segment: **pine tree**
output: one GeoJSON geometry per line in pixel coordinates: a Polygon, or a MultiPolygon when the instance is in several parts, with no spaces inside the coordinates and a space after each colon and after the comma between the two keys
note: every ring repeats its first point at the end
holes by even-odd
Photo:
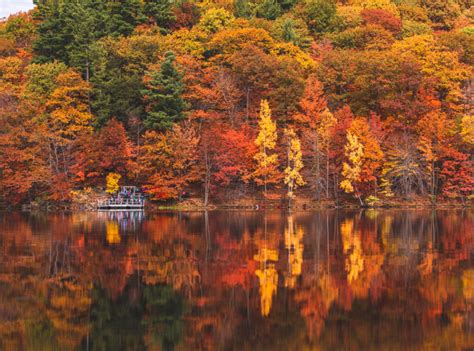
{"type": "Polygon", "coordinates": [[[280,4],[275,0],[265,0],[258,6],[257,11],[257,16],[260,17],[270,20],[274,20],[280,16],[282,11],[280,4]]]}
{"type": "Polygon", "coordinates": [[[336,14],[336,1],[332,0],[307,0],[304,4],[304,9],[306,17],[306,21],[310,30],[316,34],[323,33],[328,31],[336,14]]]}
{"type": "Polygon", "coordinates": [[[254,157],[257,162],[257,168],[254,173],[254,177],[257,184],[264,186],[264,193],[267,197],[267,184],[272,183],[277,183],[279,179],[279,176],[277,168],[278,162],[278,156],[276,153],[272,153],[276,146],[277,137],[276,126],[276,122],[272,121],[270,108],[267,100],[262,100],[261,104],[259,126],[259,133],[255,141],[255,145],[260,149],[254,157]]]}
{"type": "Polygon", "coordinates": [[[159,71],[153,71],[149,73],[149,81],[145,82],[146,88],[143,92],[144,100],[148,103],[147,110],[147,115],[144,121],[144,125],[148,129],[160,130],[171,129],[174,123],[181,121],[185,119],[185,110],[187,106],[186,102],[182,97],[183,90],[182,75],[176,68],[174,64],[175,60],[175,55],[171,52],[166,52],[164,60],[159,71]]]}
{"type": "Polygon", "coordinates": [[[233,12],[236,17],[247,18],[251,18],[252,14],[252,11],[248,0],[235,0],[233,4],[233,8],[234,10],[233,12]]]}
{"type": "Polygon", "coordinates": [[[124,50],[128,50],[125,39],[120,41],[123,46],[116,45],[113,37],[98,41],[92,46],[91,61],[92,72],[90,81],[93,87],[92,94],[92,110],[97,119],[97,126],[104,126],[110,118],[116,118],[122,122],[126,122],[131,115],[135,116],[139,116],[143,115],[143,96],[142,96],[144,85],[142,68],[130,70],[124,67],[129,66],[129,61],[123,55],[124,50]]]}
{"type": "Polygon", "coordinates": [[[80,69],[85,79],[89,81],[92,56],[93,52],[92,47],[97,40],[107,35],[107,30],[106,25],[108,18],[107,9],[103,0],[87,0],[70,4],[65,8],[64,15],[64,21],[72,40],[66,45],[67,53],[67,59],[69,64],[80,69]]]}
{"type": "Polygon", "coordinates": [[[143,13],[143,8],[140,0],[130,0],[114,1],[112,0],[108,2],[110,17],[108,23],[108,31],[110,35],[117,36],[123,35],[127,36],[131,34],[137,25],[145,22],[146,18],[143,13]]]}
{"type": "Polygon", "coordinates": [[[144,0],[144,14],[150,19],[158,26],[161,28],[163,33],[167,32],[171,25],[176,19],[174,15],[172,5],[172,1],[168,0],[144,0]]]}
{"type": "Polygon", "coordinates": [[[113,116],[112,111],[113,100],[111,92],[115,82],[111,74],[116,73],[116,71],[111,69],[107,50],[100,43],[96,43],[92,49],[92,62],[94,69],[94,74],[91,78],[92,88],[92,99],[91,103],[92,111],[97,118],[96,125],[100,127],[106,124],[110,117],[113,116]]]}
{"type": "Polygon", "coordinates": [[[66,46],[71,39],[68,33],[63,13],[63,6],[62,2],[57,1],[35,0],[34,3],[37,7],[37,10],[35,14],[35,19],[39,22],[36,30],[37,38],[33,44],[33,49],[36,55],[34,62],[43,63],[50,61],[57,60],[67,63],[67,53],[66,46]]]}

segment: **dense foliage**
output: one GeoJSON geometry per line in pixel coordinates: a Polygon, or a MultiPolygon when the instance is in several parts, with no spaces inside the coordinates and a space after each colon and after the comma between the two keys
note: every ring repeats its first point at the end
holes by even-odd
{"type": "Polygon", "coordinates": [[[225,201],[262,193],[267,197],[302,196],[318,199],[358,199],[361,204],[396,197],[426,196],[432,199],[454,199],[465,202],[472,198],[474,189],[473,166],[474,131],[472,73],[474,58],[474,9],[468,1],[410,0],[237,0],[233,1],[103,0],[35,0],[36,8],[27,14],[14,15],[0,23],[0,194],[9,205],[37,199],[69,202],[73,190],[89,187],[105,187],[109,172],[121,176],[120,182],[139,184],[156,200],[180,199],[190,193],[207,201],[225,201]]]}

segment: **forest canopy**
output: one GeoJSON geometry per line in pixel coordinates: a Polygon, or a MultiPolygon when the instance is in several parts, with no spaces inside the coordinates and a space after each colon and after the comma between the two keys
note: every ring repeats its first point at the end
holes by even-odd
{"type": "Polygon", "coordinates": [[[185,193],[215,203],[248,197],[303,196],[314,200],[355,199],[363,204],[395,198],[408,199],[420,197],[468,202],[474,193],[473,157],[474,133],[472,70],[474,59],[474,8],[469,0],[253,0],[113,0],[35,0],[35,10],[11,16],[0,23],[0,201],[14,205],[35,200],[69,202],[80,189],[105,188],[107,176],[116,174],[121,183],[141,185],[152,200],[181,200],[185,193]]]}

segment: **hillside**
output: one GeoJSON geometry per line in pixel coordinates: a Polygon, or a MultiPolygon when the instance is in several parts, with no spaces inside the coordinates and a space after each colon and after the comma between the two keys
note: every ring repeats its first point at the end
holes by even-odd
{"type": "Polygon", "coordinates": [[[329,201],[341,198],[361,205],[402,200],[453,201],[464,204],[473,199],[474,183],[473,169],[474,127],[472,88],[474,53],[474,9],[470,0],[263,0],[255,1],[131,0],[35,0],[36,8],[28,13],[13,15],[0,24],[0,201],[12,206],[33,201],[68,202],[85,189],[106,187],[106,176],[117,174],[120,183],[141,185],[151,200],[171,202],[193,197],[208,203],[230,203],[253,198],[306,198],[329,201]]]}

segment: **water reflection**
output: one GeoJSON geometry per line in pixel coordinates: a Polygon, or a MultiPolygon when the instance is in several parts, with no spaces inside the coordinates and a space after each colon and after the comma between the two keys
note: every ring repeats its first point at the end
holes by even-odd
{"type": "Polygon", "coordinates": [[[474,211],[373,211],[343,212],[331,211],[286,213],[260,212],[163,213],[147,216],[142,212],[112,212],[61,214],[0,214],[0,350],[186,350],[235,349],[250,350],[351,349],[355,350],[388,349],[396,350],[469,349],[474,347],[474,211]]]}

